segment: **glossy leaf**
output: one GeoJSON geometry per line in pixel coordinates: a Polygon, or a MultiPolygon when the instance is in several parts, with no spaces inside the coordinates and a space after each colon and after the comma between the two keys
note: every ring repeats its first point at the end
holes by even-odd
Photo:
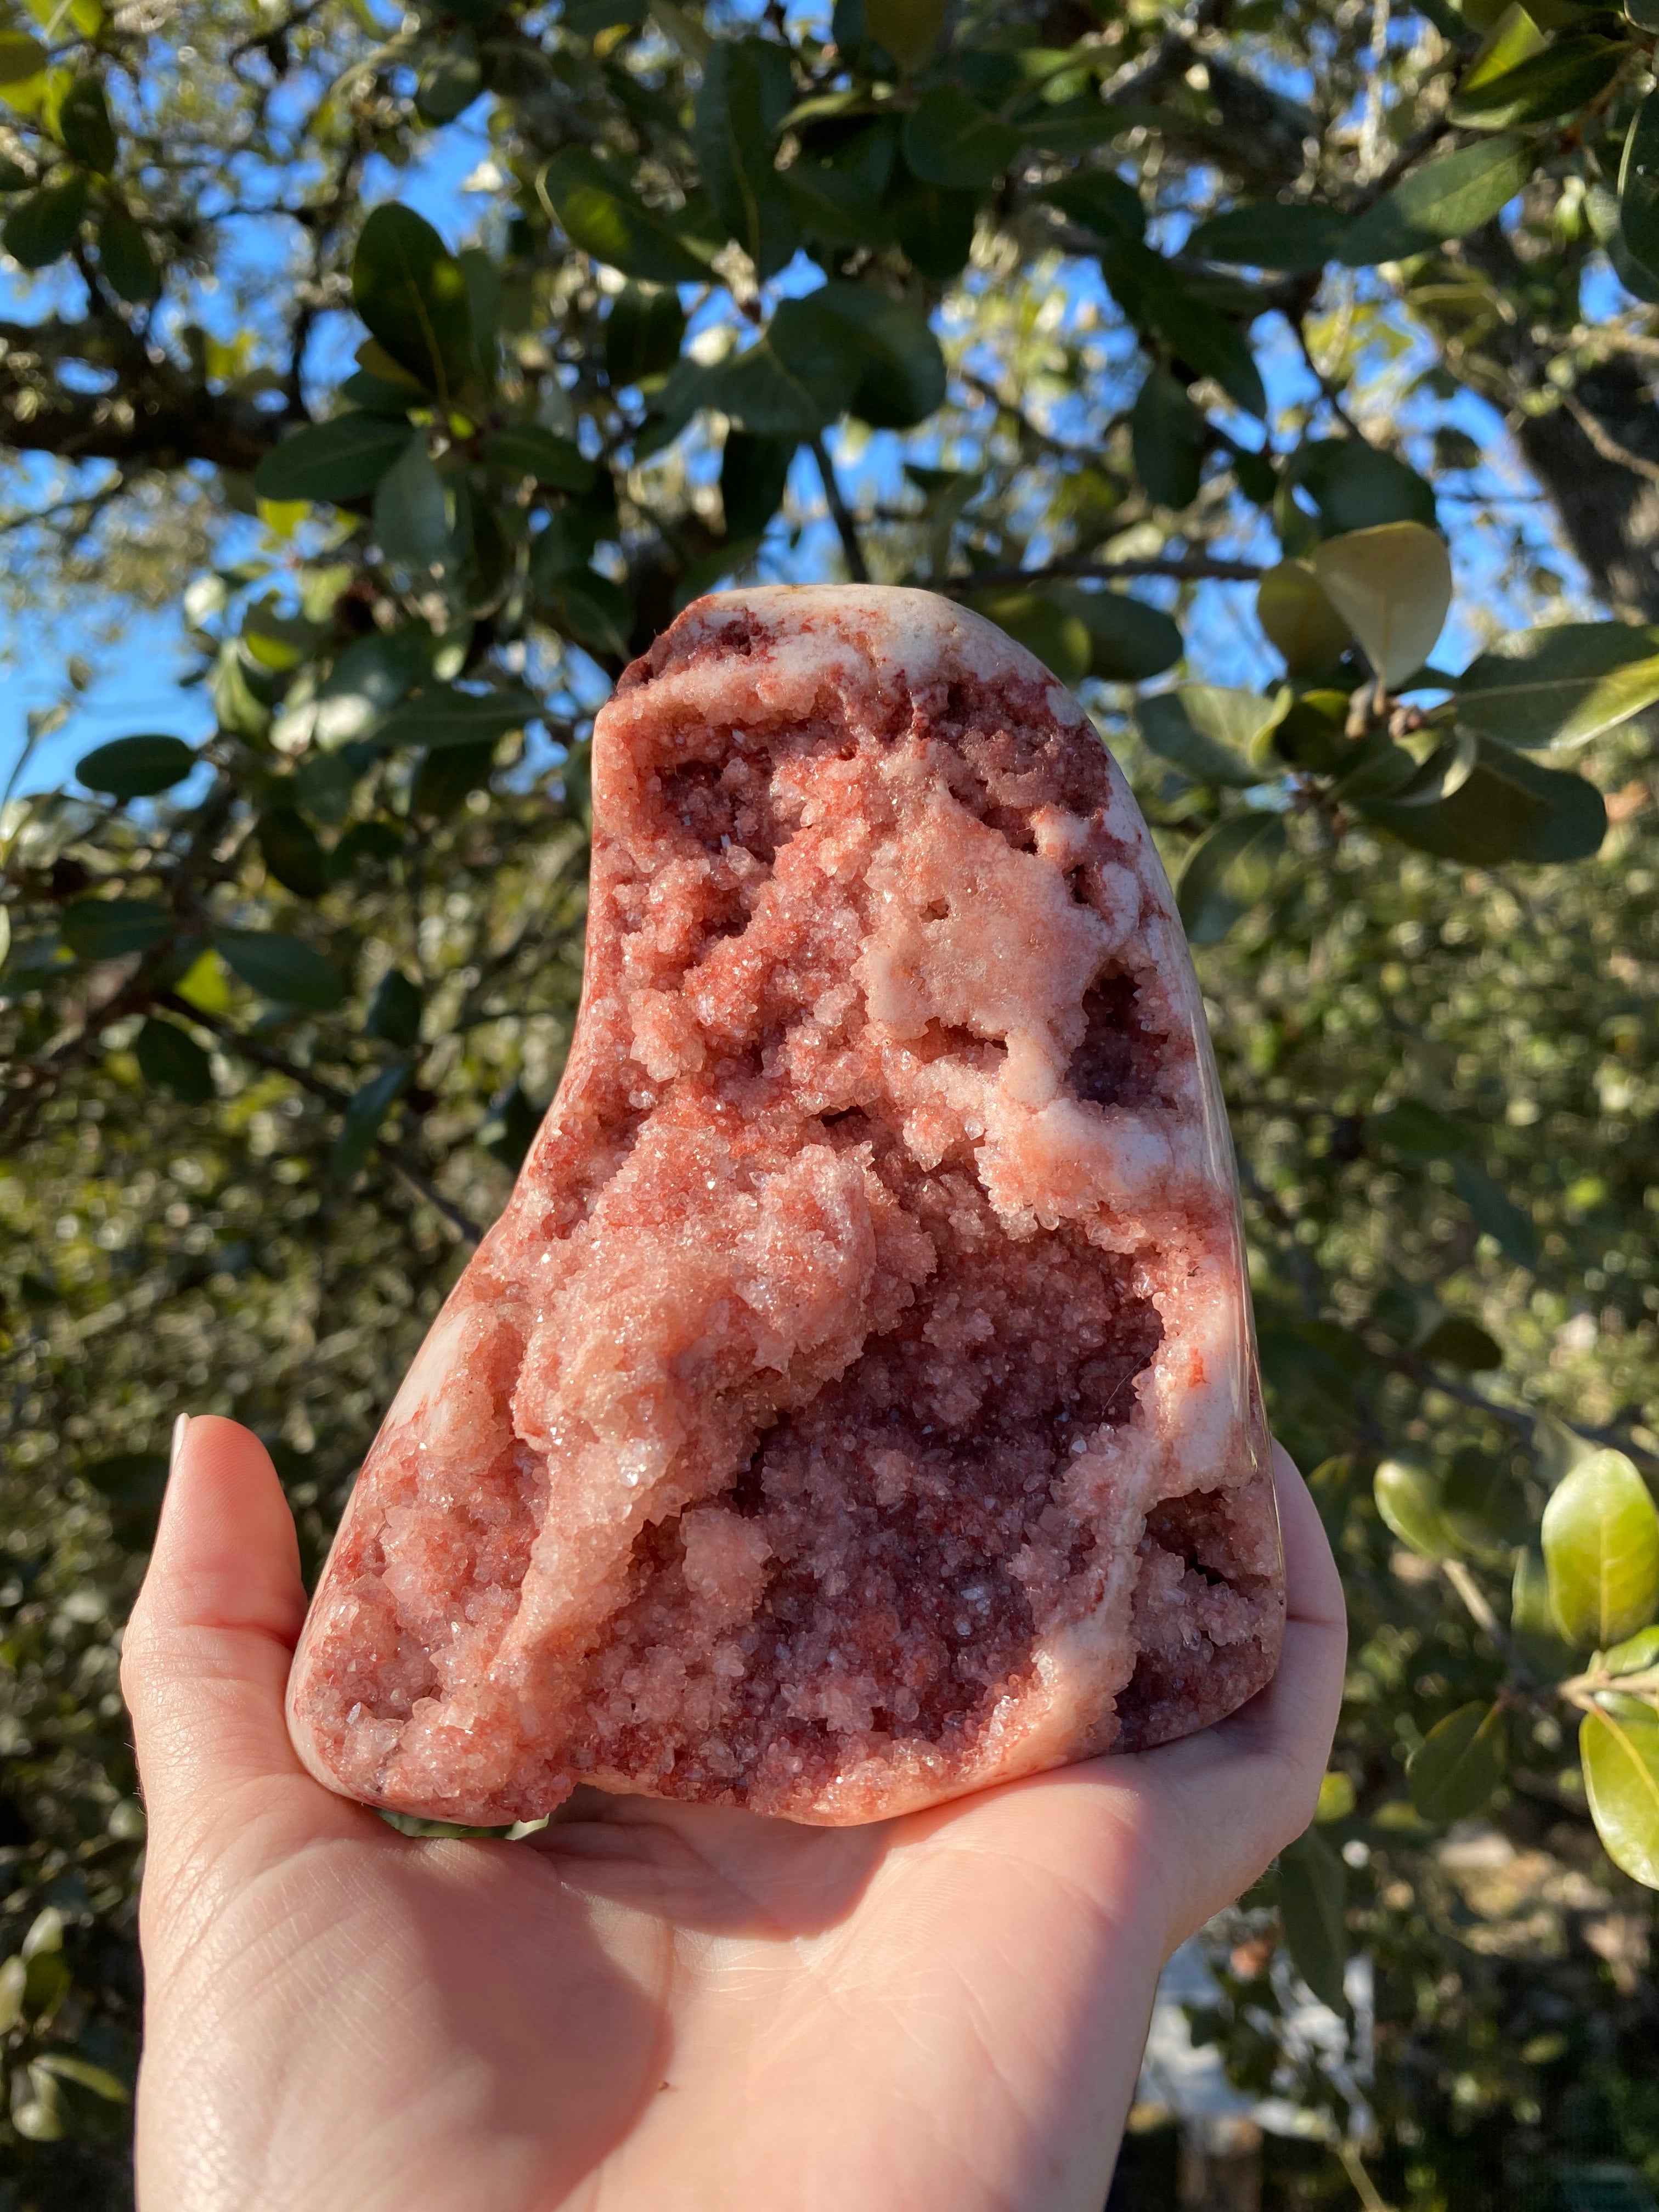
{"type": "Polygon", "coordinates": [[[1553,1614],[1565,1640],[1577,1649],[1605,1648],[1636,1633],[1659,1613],[1659,1516],[1645,1484],[1629,1460],[1616,1451],[1602,1450],[1579,1462],[1556,1487],[1545,1507],[1540,1537],[1548,1574],[1553,1614]]]}
{"type": "Polygon", "coordinates": [[[1180,659],[1185,647],[1180,628],[1169,615],[1125,592],[1060,586],[1050,587],[1048,597],[1082,621],[1090,635],[1091,650],[1087,673],[1101,680],[1139,684],[1166,671],[1180,659]]]}
{"type": "Polygon", "coordinates": [[[1061,211],[1072,222],[1109,244],[1139,243],[1144,240],[1146,225],[1146,210],[1138,192],[1127,181],[1109,171],[1097,171],[1042,187],[1042,197],[1061,211]]]}
{"type": "Polygon", "coordinates": [[[1458,713],[1464,726],[1507,745],[1526,749],[1579,744],[1659,702],[1659,626],[1608,622],[1559,624],[1507,634],[1487,647],[1458,682],[1458,713]]]}
{"type": "Polygon", "coordinates": [[[1538,1255],[1537,1231],[1530,1217],[1470,1159],[1458,1157],[1453,1163],[1454,1184],[1480,1231],[1492,1237],[1504,1255],[1518,1265],[1530,1268],[1536,1267],[1538,1255]]]}
{"type": "Polygon", "coordinates": [[[540,713],[540,702],[532,693],[512,688],[477,692],[461,691],[447,685],[422,691],[392,710],[374,732],[375,744],[384,750],[412,746],[428,750],[494,741],[511,730],[520,729],[540,713]]]}
{"type": "Polygon", "coordinates": [[[33,270],[50,265],[69,251],[78,237],[86,206],[88,187],[85,175],[78,171],[62,183],[40,188],[16,202],[0,227],[0,244],[23,268],[33,270]]]}
{"type": "Polygon", "coordinates": [[[912,69],[928,57],[939,40],[946,12],[946,0],[865,0],[864,11],[866,33],[905,69],[912,69]]]}
{"type": "Polygon", "coordinates": [[[1549,1602],[1547,1571],[1540,1549],[1534,1541],[1519,1548],[1512,1582],[1510,1620],[1510,1633],[1540,1677],[1561,1676],[1576,1670],[1573,1656],[1561,1638],[1549,1602]]]}
{"type": "Polygon", "coordinates": [[[198,763],[194,750],[177,737],[159,734],[143,734],[111,741],[81,757],[74,772],[86,788],[121,801],[154,796],[173,787],[191,774],[198,763]]]}
{"type": "Polygon", "coordinates": [[[264,457],[254,473],[253,486],[259,497],[270,500],[349,500],[371,494],[392,466],[422,434],[411,433],[406,421],[354,410],[297,430],[264,457]]]}
{"type": "Polygon", "coordinates": [[[166,1091],[188,1105],[207,1104],[216,1094],[209,1056],[191,1036],[175,1023],[154,1015],[144,1022],[135,1042],[135,1053],[144,1082],[153,1089],[166,1091]]]}
{"type": "Polygon", "coordinates": [[[1470,739],[1466,750],[1452,744],[1434,757],[1396,796],[1364,803],[1365,818],[1418,849],[1474,866],[1495,866],[1514,862],[1559,863],[1587,858],[1599,851],[1607,827],[1605,803],[1599,791],[1582,776],[1547,769],[1485,738],[1470,739]]]}
{"type": "Polygon", "coordinates": [[[327,859],[313,830],[296,810],[288,806],[271,809],[260,817],[257,835],[260,851],[267,872],[287,890],[301,898],[315,899],[325,893],[330,879],[327,859]]]}
{"type": "Polygon", "coordinates": [[[83,73],[74,79],[64,94],[58,111],[58,134],[70,156],[96,173],[106,174],[114,168],[117,155],[116,139],[102,84],[95,76],[83,73]]]}
{"type": "Polygon", "coordinates": [[[1379,680],[1392,689],[1427,661],[1449,613],[1453,587],[1449,552],[1438,533],[1417,521],[1390,523],[1328,539],[1315,550],[1312,565],[1320,588],[1359,643],[1379,680]]]}
{"type": "Polygon", "coordinates": [[[1328,598],[1313,568],[1304,561],[1285,560],[1268,571],[1257,587],[1256,614],[1261,628],[1283,659],[1290,676],[1301,678],[1327,674],[1340,662],[1352,636],[1349,623],[1328,598]]]}
{"type": "Polygon", "coordinates": [[[398,1060],[368,1079],[355,1093],[344,1112],[340,1130],[331,1155],[331,1171],[341,1182],[349,1182],[365,1165],[391,1109],[409,1083],[410,1070],[407,1064],[398,1060]]]}
{"type": "Polygon", "coordinates": [[[46,48],[30,34],[10,27],[0,32],[0,86],[20,84],[45,72],[50,59],[46,48]]]}
{"type": "Polygon", "coordinates": [[[831,282],[809,298],[845,325],[863,359],[849,409],[875,428],[906,428],[922,422],[943,403],[946,386],[945,362],[938,340],[922,314],[871,286],[831,282]]]}
{"type": "Polygon", "coordinates": [[[64,940],[78,958],[90,963],[149,951],[173,935],[177,924],[172,912],[150,900],[120,897],[109,899],[89,896],[74,900],[64,911],[61,926],[64,940]]]}
{"type": "Polygon", "coordinates": [[[1310,274],[1323,268],[1329,260],[1342,258],[1343,242],[1353,226],[1353,219],[1339,210],[1308,202],[1253,204],[1230,210],[1198,225],[1187,242],[1187,252],[1199,258],[1293,274],[1310,274]]]}
{"type": "Polygon", "coordinates": [[[1621,44],[1588,33],[1562,38],[1514,67],[1459,88],[1449,111],[1452,120],[1468,128],[1491,129],[1551,121],[1572,113],[1597,98],[1611,83],[1630,51],[1621,44]]]}
{"type": "Polygon", "coordinates": [[[446,402],[467,382],[471,367],[471,320],[466,282],[459,259],[449,252],[438,232],[410,208],[388,204],[374,209],[364,222],[353,261],[352,293],[356,311],[391,358],[446,402]]]}
{"type": "Polygon", "coordinates": [[[648,207],[588,156],[579,152],[558,155],[540,172],[538,189],[573,243],[600,261],[641,282],[665,285],[706,280],[708,271],[668,217],[648,207]]]}
{"type": "Polygon", "coordinates": [[[1267,895],[1288,844],[1283,819],[1275,814],[1248,813],[1222,820],[1189,852],[1176,887],[1178,909],[1190,941],[1200,946],[1220,942],[1239,919],[1267,895]]]}
{"type": "Polygon", "coordinates": [[[1637,112],[1626,137],[1619,176],[1620,225],[1624,249],[1635,261],[1659,277],[1659,97],[1650,94],[1637,112]]]}
{"type": "Polygon", "coordinates": [[[451,563],[455,550],[452,538],[449,505],[443,480],[429,455],[424,434],[404,434],[403,448],[376,486],[374,509],[374,537],[386,562],[421,580],[451,563]]]}
{"type": "Polygon", "coordinates": [[[809,437],[835,421],[849,405],[868,365],[858,333],[844,320],[811,296],[782,301],[760,339],[744,353],[722,364],[711,379],[711,399],[744,429],[769,436],[809,437]]]}
{"type": "Polygon", "coordinates": [[[1506,134],[1432,159],[1400,181],[1352,225],[1333,257],[1351,266],[1406,258],[1472,232],[1494,218],[1523,187],[1533,169],[1533,150],[1524,139],[1506,134]]]}
{"type": "Polygon", "coordinates": [[[978,190],[992,183],[1022,149],[1019,132],[989,112],[968,94],[953,87],[938,86],[926,93],[904,122],[902,142],[906,162],[912,173],[925,183],[948,190],[978,190]]]}
{"type": "Polygon", "coordinates": [[[626,590],[611,580],[585,566],[557,576],[548,590],[547,603],[554,625],[583,647],[603,659],[618,661],[629,658],[634,617],[634,607],[626,590]]]}
{"type": "Polygon", "coordinates": [[[1616,1677],[1651,1671],[1659,1662],[1659,1626],[1650,1626],[1605,1650],[1601,1655],[1601,1667],[1607,1674],[1616,1677]]]}
{"type": "Polygon", "coordinates": [[[276,1003],[307,1012],[329,1012],[340,1005],[346,995],[346,981],[334,964],[302,940],[282,933],[240,929],[219,929],[214,933],[214,943],[232,969],[251,988],[276,1003]]]}
{"type": "Polygon", "coordinates": [[[1339,2014],[1346,2008],[1344,1972],[1348,1948],[1346,1920],[1346,1871],[1340,1856],[1316,1828],[1310,1828],[1279,1854],[1278,1886],[1280,1916],[1287,1949],[1298,1975],[1318,2000],[1339,2014]]]}
{"type": "Polygon", "coordinates": [[[1589,1807],[1598,1834],[1610,1858],[1622,1871],[1648,1888],[1659,1888],[1659,1717],[1651,1706],[1634,1698],[1609,1694],[1582,1717],[1579,1733],[1579,1751],[1589,1807]]]}
{"type": "Polygon", "coordinates": [[[119,298],[137,306],[153,301],[161,295],[161,278],[143,228],[122,207],[110,204],[100,217],[98,232],[98,261],[100,273],[119,298]]]}
{"type": "Polygon", "coordinates": [[[1378,1464],[1373,1480],[1374,1502],[1387,1528],[1409,1549],[1425,1559],[1437,1560],[1455,1557],[1462,1547],[1443,1510],[1443,1490],[1441,1478],[1419,1462],[1389,1457],[1378,1464]]]}
{"type": "Polygon", "coordinates": [[[1486,1330],[1462,1316],[1445,1316],[1414,1348],[1419,1358],[1468,1371],[1489,1371],[1503,1365],[1503,1351],[1486,1330]]]}
{"type": "Polygon", "coordinates": [[[419,988],[397,968],[388,969],[372,996],[365,1020],[365,1033],[404,1049],[413,1049],[419,1042],[422,1000],[419,988]]]}
{"type": "Polygon", "coordinates": [[[978,205],[975,192],[947,189],[910,179],[896,189],[887,204],[901,246],[917,273],[933,282],[944,283],[957,275],[967,263],[972,247],[978,205]]]}
{"type": "Polygon", "coordinates": [[[790,438],[769,438],[735,429],[728,433],[722,457],[720,482],[726,532],[732,539],[757,538],[782,504],[789,469],[798,441],[790,438]]]}
{"type": "Polygon", "coordinates": [[[538,483],[556,489],[581,495],[592,488],[597,468],[572,441],[535,424],[515,425],[492,434],[483,441],[482,453],[488,465],[509,473],[532,477],[538,483]]]}
{"type": "Polygon", "coordinates": [[[1163,369],[1154,369],[1143,382],[1131,412],[1132,446],[1135,473],[1153,502],[1179,511],[1190,505],[1198,494],[1205,423],[1183,386],[1163,369]]]}
{"type": "Polygon", "coordinates": [[[669,369],[678,359],[685,329],[685,315],[677,293],[671,288],[646,287],[629,283],[613,301],[605,330],[604,356],[606,376],[614,390],[632,386],[669,369]]]}
{"type": "Polygon", "coordinates": [[[1413,1802],[1425,1820],[1442,1826],[1471,1817],[1485,1810],[1503,1778],[1507,1758],[1502,1706],[1477,1700],[1460,1708],[1434,1726],[1407,1762],[1407,1780],[1413,1802]]]}
{"type": "Polygon", "coordinates": [[[470,32],[454,33],[448,43],[429,54],[421,70],[416,96],[416,107],[423,120],[439,125],[456,119],[483,90],[483,72],[477,48],[470,32]]]}
{"type": "Polygon", "coordinates": [[[1149,747],[1200,783],[1247,787],[1262,781],[1262,771],[1252,750],[1272,729],[1284,709],[1284,699],[1265,700],[1255,693],[1204,685],[1186,685],[1140,701],[1135,716],[1143,738],[1149,747]]]}
{"type": "Polygon", "coordinates": [[[126,2104],[131,2098],[126,2085],[107,2069],[70,2053],[53,2052],[44,2053],[33,2063],[42,2071],[59,2080],[67,2081],[111,2103],[126,2104]]]}
{"type": "Polygon", "coordinates": [[[761,279],[775,275],[791,259],[799,240],[791,196],[774,167],[773,137],[794,101],[788,52],[773,40],[750,37],[714,40],[705,64],[696,101],[692,135],[705,188],[728,235],[745,251],[761,279]]]}
{"type": "Polygon", "coordinates": [[[1432,526],[1436,520],[1435,498],[1431,486],[1404,462],[1358,438],[1311,441],[1298,452],[1292,465],[1293,478],[1314,500],[1325,535],[1342,535],[1387,524],[1409,520],[1432,526]]]}
{"type": "Polygon", "coordinates": [[[1073,686],[1088,672],[1093,646],[1086,624],[1065,605],[1039,591],[1005,588],[974,597],[973,606],[1036,655],[1063,683],[1073,686]]]}

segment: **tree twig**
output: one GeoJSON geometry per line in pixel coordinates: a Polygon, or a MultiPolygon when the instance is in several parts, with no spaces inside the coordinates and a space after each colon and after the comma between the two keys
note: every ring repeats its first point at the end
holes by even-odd
{"type": "Polygon", "coordinates": [[[852,582],[867,583],[871,579],[854,518],[848,507],[821,434],[815,434],[809,442],[817,465],[830,511],[839,535],[852,582]]]}
{"type": "Polygon", "coordinates": [[[1267,571],[1262,564],[1205,556],[1173,556],[1113,561],[1060,561],[1032,568],[1008,567],[939,580],[933,588],[952,596],[969,596],[988,588],[1051,580],[1085,579],[1107,580],[1136,577],[1164,577],[1181,580],[1258,581],[1267,571]]]}

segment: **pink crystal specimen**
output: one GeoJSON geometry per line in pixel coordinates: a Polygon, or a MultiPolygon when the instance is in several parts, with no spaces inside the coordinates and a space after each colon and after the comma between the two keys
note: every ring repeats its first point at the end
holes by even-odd
{"type": "Polygon", "coordinates": [[[698,602],[623,677],[594,735],[595,834],[586,993],[565,1078],[509,1202],[435,1322],[362,1470],[295,1661],[289,1717],[300,1755],[329,1787],[386,1808],[486,1825],[544,1814],[580,1783],[842,1825],[888,1816],[1030,1771],[1182,1736],[1232,1711],[1271,1677],[1279,1646],[1282,1581],[1226,1132],[1195,985],[1165,881],[1132,797],[1079,708],[1030,656],[977,617],[919,591],[823,587],[745,591],[698,602]]]}

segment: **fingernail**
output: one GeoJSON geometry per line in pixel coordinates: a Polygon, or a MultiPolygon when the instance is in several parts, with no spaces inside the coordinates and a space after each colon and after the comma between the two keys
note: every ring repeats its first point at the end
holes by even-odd
{"type": "Polygon", "coordinates": [[[176,1468],[182,1450],[191,1417],[188,1413],[181,1413],[176,1418],[173,1431],[169,1462],[169,1478],[176,1468]]]}

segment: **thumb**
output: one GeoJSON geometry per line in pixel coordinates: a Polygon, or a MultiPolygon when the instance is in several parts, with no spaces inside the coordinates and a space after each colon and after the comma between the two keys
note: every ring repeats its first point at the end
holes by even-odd
{"type": "Polygon", "coordinates": [[[200,1835],[203,1819],[228,1814],[246,1785],[267,1784],[314,1820],[340,1803],[307,1777],[289,1744],[283,1714],[283,1686],[307,1607],[294,1523],[270,1457],[256,1437],[228,1419],[206,1416],[181,1420],[175,1432],[173,1462],[151,1560],[123,1640],[121,1686],[134,1724],[136,1753],[155,1844],[166,1852],[173,1837],[200,1835]]]}

